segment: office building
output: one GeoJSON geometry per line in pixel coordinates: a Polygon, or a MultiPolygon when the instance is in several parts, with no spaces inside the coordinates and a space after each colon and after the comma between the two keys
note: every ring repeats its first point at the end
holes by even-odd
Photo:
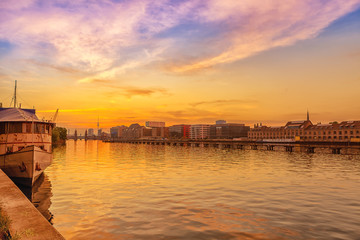
{"type": "Polygon", "coordinates": [[[191,125],[190,130],[190,138],[193,139],[206,139],[210,137],[210,125],[206,124],[197,124],[195,125],[191,125]]]}
{"type": "Polygon", "coordinates": [[[169,136],[170,138],[181,139],[186,139],[190,138],[190,129],[191,125],[179,124],[181,125],[174,125],[170,127],[169,128],[169,136]]]}

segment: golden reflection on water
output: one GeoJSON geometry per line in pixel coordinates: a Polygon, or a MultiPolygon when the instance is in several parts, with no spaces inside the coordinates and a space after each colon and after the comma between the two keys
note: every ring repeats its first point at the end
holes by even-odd
{"type": "Polygon", "coordinates": [[[45,171],[52,185],[52,193],[50,211],[54,216],[53,224],[68,239],[312,239],[346,238],[355,240],[359,235],[357,221],[360,210],[357,193],[360,188],[360,162],[358,157],[254,151],[183,147],[121,144],[95,141],[68,141],[66,147],[54,149],[54,163],[45,171]]]}

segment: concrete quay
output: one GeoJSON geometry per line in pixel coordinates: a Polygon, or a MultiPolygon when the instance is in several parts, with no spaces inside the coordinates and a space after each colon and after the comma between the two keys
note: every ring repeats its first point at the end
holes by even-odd
{"type": "Polygon", "coordinates": [[[133,140],[111,139],[104,142],[115,142],[137,144],[157,145],[178,146],[201,147],[210,147],[226,149],[260,150],[267,151],[297,152],[314,153],[334,154],[355,155],[360,155],[360,142],[323,142],[287,141],[279,141],[267,142],[263,141],[237,140],[224,139],[214,140],[207,139],[201,140],[151,140],[141,139],[133,140]]]}
{"type": "Polygon", "coordinates": [[[10,232],[11,236],[18,236],[18,239],[35,240],[64,240],[64,238],[42,215],[26,197],[21,191],[4,172],[0,169],[0,206],[5,213],[7,214],[11,221],[10,228],[10,232]]]}

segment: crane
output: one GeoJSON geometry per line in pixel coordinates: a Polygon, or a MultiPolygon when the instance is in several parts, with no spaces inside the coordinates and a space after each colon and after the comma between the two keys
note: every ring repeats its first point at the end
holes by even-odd
{"type": "Polygon", "coordinates": [[[57,109],[52,119],[52,122],[55,122],[58,114],[59,109],[57,109]]]}

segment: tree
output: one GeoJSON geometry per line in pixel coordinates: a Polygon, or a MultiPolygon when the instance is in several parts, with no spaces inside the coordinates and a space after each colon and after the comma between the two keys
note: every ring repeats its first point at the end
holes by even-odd
{"type": "Polygon", "coordinates": [[[60,127],[56,127],[53,129],[52,136],[52,143],[56,145],[59,144],[65,144],[65,142],[67,138],[67,129],[65,128],[60,127]]]}

